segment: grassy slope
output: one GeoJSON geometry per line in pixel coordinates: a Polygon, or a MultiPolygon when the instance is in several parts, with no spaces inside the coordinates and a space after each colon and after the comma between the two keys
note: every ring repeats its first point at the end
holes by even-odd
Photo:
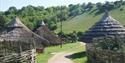
{"type": "MultiPolygon", "coordinates": [[[[85,13],[83,14],[75,17],[69,20],[63,22],[63,32],[68,33],[72,32],[73,31],[78,31],[76,32],[80,31],[84,31],[83,32],[87,30],[93,25],[94,25],[95,22],[99,21],[99,20],[102,16],[104,14],[102,14],[95,16],[95,15],[94,13],[90,14],[89,14],[91,11],[87,13],[85,13]]],[[[52,55],[49,53],[55,52],[68,51],[72,51],[72,52],[74,51],[78,53],[79,52],[83,52],[81,51],[85,50],[81,45],[80,47],[78,43],[73,43],[71,44],[66,44],[62,47],[64,48],[60,48],[59,46],[51,47],[46,48],[45,53],[41,54],[38,54],[37,58],[37,62],[40,63],[47,63],[47,61],[52,55]]],[[[120,11],[120,8],[110,11],[110,15],[114,18],[119,21],[124,25],[125,25],[125,4],[123,7],[122,5],[123,11],[120,11]]],[[[86,61],[86,57],[81,56],[83,57],[79,58],[71,59],[76,63],[84,63],[86,61]]],[[[56,33],[60,31],[59,24],[60,26],[60,22],[58,25],[58,29],[55,31],[56,33]]],[[[79,53],[78,55],[74,55],[73,57],[80,55],[79,53]]],[[[83,55],[82,53],[81,55],[83,55]]]]}
{"type": "MultiPolygon", "coordinates": [[[[56,46],[48,47],[46,48],[43,54],[38,54],[36,60],[37,58],[37,63],[47,63],[48,59],[53,55],[50,53],[59,52],[65,52],[63,51],[68,52],[76,52],[77,53],[85,51],[85,47],[84,47],[79,43],[71,43],[69,44],[64,44],[62,48],[59,47],[61,46],[56,46]]],[[[75,57],[77,56],[75,54],[73,57],[74,59],[71,59],[76,63],[84,63],[86,61],[86,57],[82,56],[82,58],[80,55],[84,55],[82,54],[76,54],[78,55],[79,55],[79,56],[75,57]],[[75,59],[75,58],[76,58],[77,59],[75,59]],[[84,59],[84,60],[83,61],[83,59],[84,59]]]]}
{"type": "MultiPolygon", "coordinates": [[[[69,20],[63,22],[63,32],[68,33],[69,33],[73,31],[78,31],[76,32],[80,31],[84,31],[83,32],[86,30],[88,30],[88,28],[89,28],[102,17],[103,14],[97,15],[95,17],[95,12],[91,13],[92,14],[88,14],[92,11],[85,13],[81,15],[75,17],[69,20]]],[[[123,11],[120,11],[120,8],[117,9],[110,11],[110,15],[114,18],[119,21],[124,25],[125,25],[125,5],[121,7],[122,9],[123,7],[123,11]]],[[[55,31],[56,33],[60,31],[59,24],[60,26],[60,22],[58,25],[58,29],[55,31]]]]}

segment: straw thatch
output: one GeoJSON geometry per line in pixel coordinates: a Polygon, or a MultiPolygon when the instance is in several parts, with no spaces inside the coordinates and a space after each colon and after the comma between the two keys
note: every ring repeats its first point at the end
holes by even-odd
{"type": "MultiPolygon", "coordinates": [[[[34,45],[34,48],[43,48],[43,47],[48,45],[49,44],[47,40],[41,37],[34,33],[30,30],[23,24],[21,22],[17,16],[16,18],[15,18],[8,24],[6,29],[4,30],[0,36],[0,42],[10,42],[8,43],[13,42],[17,43],[20,42],[22,44],[21,47],[25,47],[25,43],[32,44],[33,47],[34,45]],[[24,42],[24,46],[23,44],[24,42]]],[[[14,44],[10,46],[17,46],[19,49],[18,45],[20,44],[16,45],[18,44],[14,45],[14,44]]]]}
{"type": "Polygon", "coordinates": [[[58,37],[48,29],[44,22],[42,20],[42,22],[38,24],[38,28],[35,29],[34,32],[42,37],[43,37],[49,41],[50,45],[57,45],[62,43],[60,42],[62,42],[60,38],[58,37]]]}
{"type": "Polygon", "coordinates": [[[110,16],[108,12],[105,12],[104,16],[96,23],[94,23],[96,24],[92,26],[89,30],[84,33],[86,34],[82,34],[84,35],[79,39],[82,41],[87,43],[91,43],[93,39],[93,38],[100,37],[108,35],[111,36],[115,36],[116,35],[121,36],[125,35],[125,28],[116,20],[110,16]]]}
{"type": "Polygon", "coordinates": [[[19,62],[25,60],[29,62],[30,63],[35,63],[34,57],[35,55],[35,49],[42,49],[49,44],[48,40],[47,40],[42,37],[41,37],[34,33],[23,24],[22,23],[18,17],[15,17],[7,26],[5,30],[3,30],[2,34],[0,36],[0,62],[6,63],[6,62],[10,63],[14,63],[11,61],[17,61],[19,62]],[[16,59],[13,59],[14,58],[16,59]],[[18,61],[19,60],[21,61],[18,61]]]}

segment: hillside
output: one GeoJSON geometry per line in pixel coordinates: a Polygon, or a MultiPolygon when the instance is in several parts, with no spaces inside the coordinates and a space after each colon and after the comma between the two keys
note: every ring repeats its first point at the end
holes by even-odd
{"type": "MultiPolygon", "coordinates": [[[[65,33],[69,33],[75,31],[79,32],[80,31],[84,32],[85,31],[91,27],[95,22],[100,21],[98,20],[102,17],[103,13],[96,15],[94,14],[98,11],[94,11],[92,14],[91,12],[95,9],[92,10],[81,15],[75,17],[66,21],[64,21],[62,27],[63,25],[63,32],[65,33]]],[[[112,10],[109,12],[112,17],[121,22],[121,24],[125,25],[125,5],[122,6],[122,7],[112,10]],[[121,10],[122,8],[122,12],[121,10]]],[[[60,23],[58,23],[58,29],[54,31],[57,33],[60,31],[60,23]]]]}

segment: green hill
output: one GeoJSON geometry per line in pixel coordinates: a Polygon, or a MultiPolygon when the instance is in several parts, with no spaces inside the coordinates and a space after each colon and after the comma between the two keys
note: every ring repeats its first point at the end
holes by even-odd
{"type": "MultiPolygon", "coordinates": [[[[63,32],[65,33],[69,33],[75,31],[79,32],[80,31],[84,32],[85,31],[89,29],[92,25],[94,25],[95,22],[100,21],[98,20],[102,17],[103,13],[96,15],[94,14],[98,11],[94,11],[92,14],[91,12],[95,9],[92,10],[81,15],[75,17],[66,21],[64,21],[62,27],[63,25],[63,32]]],[[[125,25],[125,5],[121,7],[116,9],[112,10],[109,12],[112,17],[121,22],[121,24],[125,25]]],[[[60,31],[60,23],[58,23],[58,29],[54,31],[57,33],[60,31]]]]}

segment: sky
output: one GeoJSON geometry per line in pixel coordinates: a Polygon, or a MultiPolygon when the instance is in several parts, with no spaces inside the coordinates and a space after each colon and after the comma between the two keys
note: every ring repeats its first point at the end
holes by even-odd
{"type": "Polygon", "coordinates": [[[81,3],[79,4],[91,2],[94,3],[100,2],[104,3],[106,1],[117,1],[115,0],[0,0],[0,11],[4,11],[8,10],[9,7],[14,6],[18,9],[20,9],[24,6],[30,5],[37,6],[42,6],[47,7],[56,6],[67,5],[72,4],[76,4],[81,3]]]}

